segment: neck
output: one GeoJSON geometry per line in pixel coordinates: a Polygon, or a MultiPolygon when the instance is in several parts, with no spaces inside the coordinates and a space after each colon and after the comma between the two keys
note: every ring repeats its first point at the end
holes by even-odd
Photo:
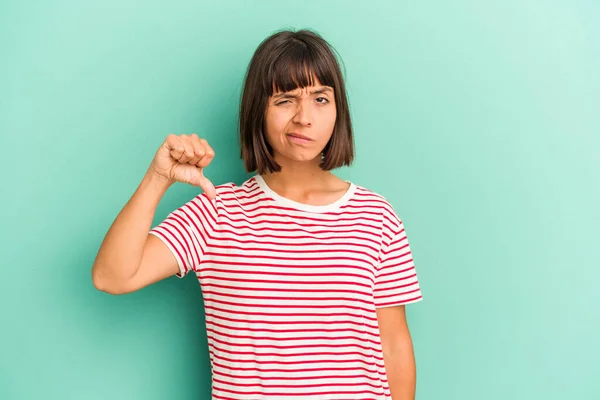
{"type": "Polygon", "coordinates": [[[320,160],[320,156],[311,161],[275,160],[281,167],[281,171],[262,175],[269,186],[276,187],[286,191],[303,191],[321,187],[329,182],[333,175],[328,171],[323,171],[319,166],[320,160]]]}

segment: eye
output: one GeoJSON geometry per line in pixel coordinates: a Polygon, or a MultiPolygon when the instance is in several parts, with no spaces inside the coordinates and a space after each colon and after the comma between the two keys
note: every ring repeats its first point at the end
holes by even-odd
{"type": "Polygon", "coordinates": [[[329,100],[325,97],[319,97],[316,99],[318,103],[323,104],[329,103],[329,100]]]}
{"type": "Polygon", "coordinates": [[[278,105],[283,105],[287,103],[290,103],[290,100],[284,100],[279,102],[278,102],[274,105],[280,106],[278,105]]]}

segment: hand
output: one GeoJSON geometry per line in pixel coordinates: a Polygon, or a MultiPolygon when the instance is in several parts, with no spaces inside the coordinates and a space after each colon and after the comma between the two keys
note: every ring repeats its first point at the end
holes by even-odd
{"type": "Polygon", "coordinates": [[[200,187],[207,194],[209,198],[214,199],[217,194],[213,185],[203,174],[203,169],[210,164],[215,155],[214,151],[205,139],[199,138],[196,134],[186,135],[178,135],[170,134],[158,150],[151,165],[150,171],[171,183],[178,182],[186,183],[200,187]]]}

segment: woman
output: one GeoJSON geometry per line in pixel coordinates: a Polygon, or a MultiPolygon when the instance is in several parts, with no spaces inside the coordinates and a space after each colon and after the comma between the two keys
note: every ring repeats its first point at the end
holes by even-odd
{"type": "Polygon", "coordinates": [[[241,154],[248,172],[258,172],[241,185],[228,183],[215,186],[202,174],[215,155],[207,141],[195,135],[169,135],[158,151],[139,187],[115,220],[101,246],[93,268],[93,284],[100,290],[115,294],[128,293],[175,274],[180,278],[193,271],[198,277],[205,303],[206,323],[215,399],[414,399],[415,367],[412,344],[403,307],[422,298],[403,224],[385,198],[365,188],[338,178],[330,171],[353,161],[352,127],[342,74],[331,47],[317,33],[306,31],[279,31],[261,43],[250,62],[241,101],[240,116],[241,154]],[[151,229],[152,220],[161,197],[174,181],[200,186],[204,191],[151,229]]]}

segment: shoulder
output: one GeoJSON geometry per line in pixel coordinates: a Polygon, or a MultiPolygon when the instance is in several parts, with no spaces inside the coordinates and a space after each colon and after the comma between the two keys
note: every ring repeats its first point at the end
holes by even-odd
{"type": "Polygon", "coordinates": [[[355,184],[355,191],[354,196],[357,202],[362,202],[367,203],[371,206],[379,209],[386,212],[395,214],[394,208],[391,202],[383,195],[377,192],[363,186],[355,184]]]}
{"type": "Polygon", "coordinates": [[[215,185],[217,200],[221,199],[232,198],[241,198],[239,197],[249,196],[258,192],[259,188],[255,178],[252,177],[248,179],[238,184],[238,183],[231,181],[217,185],[215,185]]]}
{"type": "MultiPolygon", "coordinates": [[[[240,183],[229,181],[221,184],[215,185],[216,198],[212,202],[218,213],[229,212],[229,210],[235,211],[239,211],[240,207],[245,209],[249,207],[253,209],[260,206],[264,200],[264,196],[254,176],[240,183]]],[[[206,200],[210,201],[206,195],[202,194],[206,200]]]]}
{"type": "Polygon", "coordinates": [[[198,193],[184,206],[187,210],[196,214],[200,213],[216,223],[222,216],[234,212],[239,211],[240,207],[245,208],[251,204],[255,204],[260,197],[259,188],[253,178],[251,178],[239,184],[233,181],[229,181],[219,184],[214,184],[216,195],[215,199],[210,199],[205,192],[198,193]]]}
{"type": "Polygon", "coordinates": [[[380,193],[355,183],[355,191],[354,196],[356,205],[363,205],[377,210],[381,215],[383,217],[384,225],[388,225],[393,228],[398,228],[402,223],[402,222],[391,201],[387,197],[380,193]]]}

